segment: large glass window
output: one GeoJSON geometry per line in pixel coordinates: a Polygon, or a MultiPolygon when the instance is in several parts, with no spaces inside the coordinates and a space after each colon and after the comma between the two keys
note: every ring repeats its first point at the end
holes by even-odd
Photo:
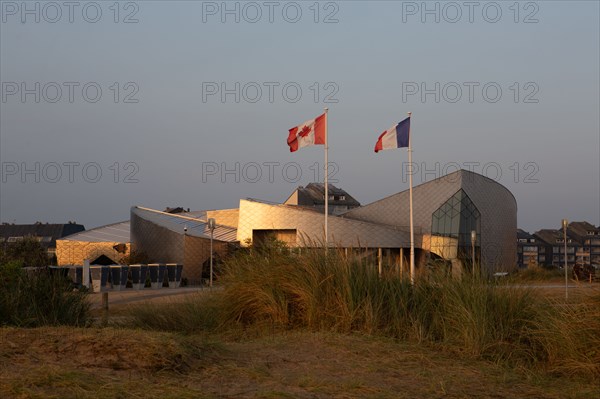
{"type": "Polygon", "coordinates": [[[480,233],[480,212],[465,192],[462,189],[457,192],[433,213],[432,218],[432,235],[457,239],[458,249],[458,258],[471,259],[471,231],[476,231],[477,235],[476,246],[478,248],[481,240],[480,233]]]}

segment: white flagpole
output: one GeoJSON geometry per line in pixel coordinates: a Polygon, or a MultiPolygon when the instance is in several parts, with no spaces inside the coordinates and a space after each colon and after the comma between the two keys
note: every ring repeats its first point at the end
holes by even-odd
{"type": "MultiPolygon", "coordinates": [[[[410,278],[411,284],[414,284],[415,270],[414,237],[413,214],[413,178],[412,149],[412,137],[410,129],[410,120],[409,123],[409,129],[408,154],[410,168],[409,181],[409,201],[410,223],[410,278]]],[[[408,117],[411,118],[412,112],[408,112],[408,117]]]]}
{"type": "Polygon", "coordinates": [[[325,144],[324,148],[325,154],[325,169],[324,167],[325,173],[324,177],[325,199],[325,245],[328,249],[328,204],[329,200],[328,191],[328,119],[328,108],[324,108],[325,114],[325,144]]]}

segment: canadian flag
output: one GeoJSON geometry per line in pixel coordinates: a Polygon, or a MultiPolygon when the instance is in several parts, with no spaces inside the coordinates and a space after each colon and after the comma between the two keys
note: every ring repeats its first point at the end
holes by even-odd
{"type": "Polygon", "coordinates": [[[324,113],[316,118],[305,122],[304,123],[289,130],[289,134],[287,142],[290,148],[290,152],[294,152],[303,147],[314,145],[324,145],[326,137],[326,114],[324,113]]]}

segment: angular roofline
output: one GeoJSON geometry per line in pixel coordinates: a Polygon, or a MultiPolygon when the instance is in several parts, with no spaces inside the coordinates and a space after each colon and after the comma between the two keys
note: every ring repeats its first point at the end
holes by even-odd
{"type": "MultiPolygon", "coordinates": [[[[316,213],[324,216],[324,212],[317,210],[312,207],[301,206],[291,205],[276,203],[269,203],[271,202],[250,198],[249,198],[239,200],[258,203],[270,206],[286,208],[294,211],[316,213]]],[[[398,226],[379,223],[357,219],[345,217],[342,215],[334,215],[330,214],[328,217],[332,218],[336,218],[347,221],[385,228],[391,230],[402,232],[409,233],[404,227],[409,227],[407,226],[398,226]]],[[[415,232],[416,235],[422,235],[422,233],[415,232]]]]}
{"type": "MultiPolygon", "coordinates": [[[[188,220],[191,222],[200,223],[205,225],[208,224],[208,220],[197,217],[184,216],[183,214],[173,214],[153,209],[140,206],[132,206],[130,210],[138,209],[144,211],[161,215],[173,218],[188,220]]],[[[224,231],[230,234],[231,233],[238,230],[237,228],[216,223],[215,226],[219,229],[224,231]]],[[[237,240],[231,240],[223,239],[218,234],[214,238],[215,240],[225,242],[234,242],[237,240]]],[[[206,238],[210,238],[210,236],[202,233],[195,236],[197,237],[206,238]]],[[[193,228],[190,228],[188,235],[192,235],[193,228]]],[[[193,211],[188,213],[201,212],[206,212],[204,211],[193,211]]],[[[165,227],[170,229],[169,227],[165,227]]]]}
{"type": "MultiPolygon", "coordinates": [[[[430,181],[423,182],[416,186],[413,186],[413,190],[424,185],[433,184],[434,182],[449,178],[451,176],[465,173],[477,176],[488,180],[502,187],[513,199],[515,205],[517,208],[517,202],[515,197],[513,193],[506,187],[500,183],[486,176],[464,169],[460,169],[456,171],[434,179],[430,181]]],[[[410,188],[389,195],[380,199],[376,200],[372,202],[361,206],[357,208],[351,209],[341,214],[342,215],[354,211],[363,207],[369,206],[388,199],[394,196],[407,192],[409,192],[410,188]]]]}
{"type": "Polygon", "coordinates": [[[106,228],[125,223],[130,223],[130,219],[122,221],[112,223],[105,225],[96,227],[88,230],[84,230],[58,239],[56,240],[70,240],[74,237],[92,232],[95,230],[103,229],[106,228]]]}

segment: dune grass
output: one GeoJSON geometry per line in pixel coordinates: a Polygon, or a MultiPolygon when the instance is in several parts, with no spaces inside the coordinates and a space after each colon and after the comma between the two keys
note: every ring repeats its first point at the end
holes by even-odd
{"type": "Polygon", "coordinates": [[[73,290],[70,280],[58,274],[54,274],[45,268],[27,273],[19,264],[9,263],[0,266],[0,325],[8,325],[24,327],[33,327],[53,325],[85,326],[91,321],[90,312],[90,305],[88,301],[86,292],[73,290]]]}
{"type": "Polygon", "coordinates": [[[566,375],[600,376],[600,296],[578,303],[565,304],[545,300],[528,288],[468,277],[457,279],[434,273],[424,274],[412,285],[392,270],[387,270],[380,276],[376,268],[357,258],[346,258],[342,252],[331,250],[326,257],[322,250],[308,250],[299,255],[276,246],[239,252],[225,263],[220,281],[222,289],[212,294],[185,300],[183,304],[157,304],[138,307],[131,318],[136,327],[190,333],[258,329],[279,330],[301,330],[361,334],[386,337],[433,346],[462,356],[566,375]]]}

